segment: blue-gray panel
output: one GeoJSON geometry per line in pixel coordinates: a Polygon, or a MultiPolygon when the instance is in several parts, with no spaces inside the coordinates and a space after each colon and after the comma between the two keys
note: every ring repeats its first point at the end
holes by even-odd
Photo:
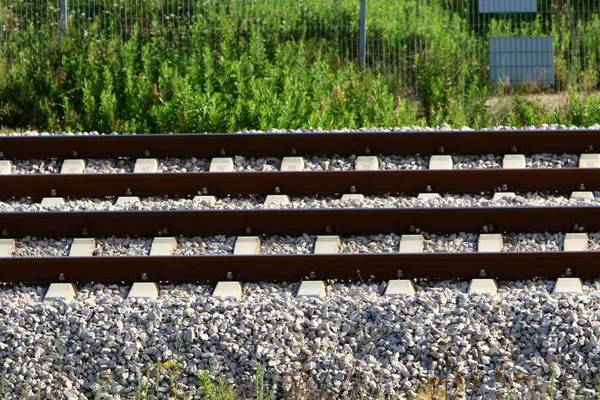
{"type": "Polygon", "coordinates": [[[479,13],[533,13],[537,12],[537,0],[479,0],[479,13]]]}
{"type": "Polygon", "coordinates": [[[492,84],[507,79],[511,83],[536,82],[542,84],[554,84],[554,66],[553,37],[497,37],[489,39],[490,72],[492,84]]]}

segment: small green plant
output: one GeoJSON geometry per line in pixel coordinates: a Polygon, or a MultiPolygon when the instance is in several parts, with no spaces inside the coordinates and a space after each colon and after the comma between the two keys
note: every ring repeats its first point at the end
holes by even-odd
{"type": "Polygon", "coordinates": [[[265,373],[266,371],[264,367],[261,363],[258,363],[257,368],[256,374],[253,380],[254,382],[254,388],[256,400],[269,400],[273,399],[275,395],[274,388],[269,388],[265,380],[265,373]]]}
{"type": "Polygon", "coordinates": [[[224,378],[213,378],[208,372],[202,371],[198,375],[201,393],[206,400],[237,400],[238,398],[234,390],[233,385],[229,384],[224,378]]]}

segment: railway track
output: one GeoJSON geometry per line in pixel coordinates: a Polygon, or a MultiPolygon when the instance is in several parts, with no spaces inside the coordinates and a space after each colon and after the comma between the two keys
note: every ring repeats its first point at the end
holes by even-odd
{"type": "MultiPolygon", "coordinates": [[[[371,209],[365,208],[331,209],[281,209],[165,211],[86,211],[0,212],[0,228],[5,239],[27,236],[89,238],[120,236],[134,237],[298,235],[362,235],[386,233],[413,235],[417,233],[470,233],[553,232],[572,233],[600,231],[600,207],[510,207],[371,209]]],[[[157,281],[296,280],[308,277],[323,279],[361,279],[368,276],[380,280],[402,278],[474,278],[483,275],[496,278],[558,277],[568,274],[580,277],[598,276],[600,253],[589,251],[570,252],[406,254],[339,254],[113,257],[49,257],[29,258],[9,257],[0,259],[0,281],[50,283],[60,278],[72,282],[101,281],[134,281],[143,278],[157,281]]],[[[564,193],[600,190],[600,170],[595,168],[542,168],[536,169],[406,170],[150,173],[0,175],[0,197],[5,199],[29,197],[37,201],[44,197],[166,196],[184,198],[200,194],[222,197],[280,194],[291,196],[339,196],[343,194],[394,195],[414,195],[427,192],[489,194],[500,191],[564,193]]],[[[108,136],[0,137],[0,153],[7,160],[44,159],[199,157],[274,157],[328,155],[442,155],[564,153],[589,154],[600,148],[600,132],[591,130],[575,131],[491,131],[362,133],[258,134],[108,136]]]]}

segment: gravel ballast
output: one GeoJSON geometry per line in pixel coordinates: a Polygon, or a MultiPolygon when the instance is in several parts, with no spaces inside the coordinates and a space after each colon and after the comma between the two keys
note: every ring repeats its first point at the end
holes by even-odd
{"type": "Polygon", "coordinates": [[[258,362],[265,366],[267,382],[276,387],[278,397],[292,397],[294,386],[303,385],[318,398],[350,398],[361,393],[368,397],[411,398],[422,389],[419,383],[435,378],[444,383],[447,377],[450,389],[474,399],[505,398],[511,390],[513,398],[538,399],[549,391],[551,371],[556,377],[555,399],[571,398],[574,394],[595,396],[600,350],[600,284],[596,281],[585,282],[583,296],[552,295],[553,281],[500,282],[497,298],[465,294],[468,282],[419,282],[415,297],[383,298],[383,284],[331,284],[324,300],[294,298],[298,284],[244,284],[244,297],[238,301],[210,299],[213,286],[164,286],[157,301],[125,300],[128,286],[82,286],[75,300],[69,304],[41,302],[44,287],[3,288],[0,292],[0,383],[7,398],[28,398],[40,392],[40,399],[62,395],[68,399],[132,399],[147,382],[152,396],[157,374],[162,398],[174,398],[178,388],[193,398],[200,398],[198,373],[203,370],[241,386],[247,395],[254,395],[251,388],[258,362]]]}
{"type": "Polygon", "coordinates": [[[579,206],[600,206],[600,192],[594,192],[595,199],[580,198],[572,199],[568,196],[555,195],[543,193],[518,193],[516,197],[493,200],[490,195],[445,195],[441,198],[427,199],[418,199],[417,197],[385,195],[381,197],[367,196],[362,200],[343,200],[332,197],[292,197],[289,204],[271,204],[267,206],[263,205],[265,198],[261,196],[253,196],[238,198],[217,198],[216,202],[212,204],[206,201],[195,201],[190,198],[140,197],[140,201],[118,205],[115,198],[84,198],[71,200],[67,199],[64,204],[53,206],[43,206],[39,203],[29,198],[0,201],[0,212],[80,211],[118,211],[217,210],[279,209],[356,208],[409,208],[422,207],[426,208],[455,207],[552,207],[579,206]]]}

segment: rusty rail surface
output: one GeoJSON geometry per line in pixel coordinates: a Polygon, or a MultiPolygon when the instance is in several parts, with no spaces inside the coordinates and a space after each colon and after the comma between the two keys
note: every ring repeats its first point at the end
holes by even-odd
{"type": "Polygon", "coordinates": [[[45,283],[56,282],[61,273],[68,282],[129,282],[138,280],[145,273],[150,281],[212,281],[224,280],[229,273],[233,279],[245,281],[280,280],[299,280],[311,275],[321,279],[348,279],[358,281],[395,279],[399,276],[406,278],[421,278],[462,279],[479,277],[483,268],[487,277],[517,279],[540,277],[551,278],[562,276],[569,270],[573,275],[581,277],[597,277],[599,272],[600,252],[524,252],[520,253],[436,253],[414,254],[357,254],[311,255],[178,256],[96,257],[0,258],[0,282],[45,283]]]}
{"type": "Polygon", "coordinates": [[[503,232],[568,232],[579,229],[590,231],[600,231],[600,207],[516,207],[462,208],[458,208],[350,209],[247,210],[191,211],[125,211],[5,213],[0,214],[0,228],[5,236],[19,237],[28,236],[56,237],[105,236],[154,236],[162,234],[190,236],[258,234],[271,235],[331,234],[350,235],[378,234],[392,232],[399,234],[415,233],[415,229],[431,233],[479,232],[486,227],[488,231],[503,232]]]}
{"type": "Polygon", "coordinates": [[[68,135],[46,136],[0,136],[0,154],[7,159],[64,158],[166,157],[211,157],[227,155],[262,156],[310,155],[335,154],[345,156],[353,154],[456,154],[505,153],[518,152],[522,153],[565,152],[590,152],[600,149],[600,136],[597,130],[542,131],[524,130],[520,131],[431,131],[409,132],[347,132],[239,134],[115,135],[83,136],[68,135]]]}
{"type": "Polygon", "coordinates": [[[505,185],[507,190],[519,192],[567,192],[579,190],[600,190],[600,169],[574,168],[557,169],[526,169],[517,171],[504,169],[444,170],[355,171],[266,172],[200,173],[111,174],[43,175],[0,175],[0,197],[47,197],[54,190],[56,195],[64,197],[94,197],[117,196],[128,194],[139,196],[185,196],[197,194],[203,190],[212,195],[218,196],[258,194],[265,195],[274,193],[276,186],[282,193],[293,196],[328,195],[349,193],[353,186],[358,193],[370,194],[393,193],[414,194],[426,191],[428,186],[434,191],[445,193],[470,193],[493,192],[505,185]]]}

